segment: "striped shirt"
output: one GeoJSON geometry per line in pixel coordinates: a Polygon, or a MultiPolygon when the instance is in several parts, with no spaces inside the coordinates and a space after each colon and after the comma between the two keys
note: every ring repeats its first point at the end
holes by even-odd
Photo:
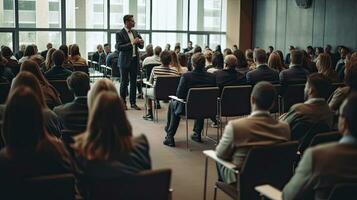
{"type": "Polygon", "coordinates": [[[157,76],[180,76],[180,75],[175,68],[167,67],[165,67],[161,65],[153,68],[150,77],[149,82],[153,85],[156,80],[157,76]]]}

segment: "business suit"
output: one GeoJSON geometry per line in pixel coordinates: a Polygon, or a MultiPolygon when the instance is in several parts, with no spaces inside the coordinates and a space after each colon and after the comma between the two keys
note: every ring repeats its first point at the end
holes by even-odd
{"type": "MultiPolygon", "coordinates": [[[[139,55],[138,48],[143,48],[143,44],[137,44],[133,46],[130,37],[125,27],[122,30],[116,33],[116,48],[119,52],[118,61],[118,66],[120,70],[121,78],[120,95],[124,101],[128,93],[127,88],[129,84],[130,79],[130,103],[135,105],[136,101],[136,81],[138,72],[139,64],[139,55]]],[[[134,39],[138,37],[138,38],[142,39],[140,35],[136,30],[131,30],[134,39]]]]}
{"type": "Polygon", "coordinates": [[[222,90],[224,86],[235,85],[240,85],[248,83],[246,81],[245,75],[239,72],[235,69],[229,68],[231,69],[225,69],[218,71],[217,70],[214,74],[216,75],[216,82],[218,87],[222,90]]]}
{"type": "Polygon", "coordinates": [[[71,102],[67,103],[63,105],[58,106],[54,108],[54,111],[63,123],[64,127],[64,129],[75,131],[78,133],[84,132],[87,126],[88,114],[87,97],[77,97],[71,102]]]}
{"type": "Polygon", "coordinates": [[[53,67],[45,73],[45,76],[47,80],[66,80],[72,73],[72,72],[66,69],[61,66],[55,66],[53,67]]]}
{"type": "Polygon", "coordinates": [[[292,83],[290,84],[304,83],[306,82],[309,72],[302,67],[303,66],[296,65],[292,65],[288,68],[290,69],[286,69],[280,72],[279,77],[281,85],[282,84],[287,84],[292,83]]]}
{"type": "MultiPolygon", "coordinates": [[[[199,87],[216,86],[215,76],[212,74],[207,72],[203,69],[195,69],[191,72],[188,72],[183,74],[180,80],[180,82],[176,92],[176,96],[181,99],[186,99],[186,97],[190,88],[199,87]]],[[[177,101],[172,101],[169,105],[167,116],[167,124],[165,130],[168,136],[172,137],[174,136],[179,125],[180,119],[180,115],[183,115],[185,112],[185,105],[177,101]]],[[[204,119],[196,119],[194,125],[193,131],[200,135],[203,128],[204,119]]]]}
{"type": "Polygon", "coordinates": [[[286,122],[290,125],[291,131],[291,136],[293,140],[299,140],[303,138],[306,131],[310,128],[315,124],[319,123],[323,123],[325,125],[330,129],[332,128],[333,118],[333,113],[330,109],[326,101],[322,98],[312,98],[304,103],[299,103],[294,105],[290,108],[288,112],[280,117],[281,120],[286,122]],[[311,124],[308,128],[305,124],[311,124]]]}
{"type": "Polygon", "coordinates": [[[309,149],[305,152],[295,172],[295,174],[284,188],[283,191],[283,200],[312,199],[316,199],[318,200],[327,199],[335,185],[339,183],[357,183],[357,144],[356,139],[349,135],[350,136],[345,136],[338,142],[320,145],[309,149]]]}
{"type": "MultiPolygon", "coordinates": [[[[268,111],[257,111],[252,113],[249,117],[233,120],[229,122],[216,149],[216,153],[218,157],[233,162],[239,170],[243,164],[247,154],[252,147],[259,146],[265,146],[288,141],[290,138],[290,129],[287,123],[280,122],[271,117],[268,111]]],[[[218,164],[219,174],[223,181],[230,184],[236,182],[236,175],[230,170],[218,164]]]]}
{"type": "Polygon", "coordinates": [[[265,64],[261,64],[263,65],[258,65],[256,69],[252,71],[247,72],[246,76],[247,82],[251,84],[255,84],[259,82],[260,81],[266,81],[270,82],[275,83],[279,82],[279,72],[276,71],[270,68],[265,64]]]}

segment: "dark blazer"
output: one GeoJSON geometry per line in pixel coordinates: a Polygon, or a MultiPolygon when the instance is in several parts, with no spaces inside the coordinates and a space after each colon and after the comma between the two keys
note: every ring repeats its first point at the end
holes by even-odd
{"type": "Polygon", "coordinates": [[[106,54],[104,52],[101,54],[100,55],[98,51],[94,53],[92,57],[92,61],[95,61],[99,63],[97,64],[104,65],[105,65],[106,61],[106,54]]]}
{"type": "MultiPolygon", "coordinates": [[[[124,27],[122,30],[116,33],[116,44],[115,46],[119,53],[118,66],[119,67],[128,67],[131,65],[129,65],[131,61],[133,58],[132,54],[132,50],[133,48],[128,34],[125,29],[124,27]]],[[[139,44],[137,45],[135,45],[135,53],[137,58],[138,66],[139,64],[139,53],[138,48],[142,49],[143,47],[143,45],[139,44]]],[[[139,37],[141,40],[141,35],[135,30],[132,29],[131,31],[132,31],[134,38],[139,37]]]]}
{"type": "MultiPolygon", "coordinates": [[[[182,74],[179,85],[176,92],[176,96],[181,99],[186,99],[188,92],[190,88],[199,87],[207,87],[216,86],[216,80],[214,74],[206,72],[204,69],[194,69],[193,71],[182,74]]],[[[173,101],[175,113],[176,115],[180,115],[184,113],[185,108],[184,104],[181,103],[176,101],[173,101]]]]}
{"type": "Polygon", "coordinates": [[[216,76],[216,83],[219,88],[220,86],[220,89],[223,89],[224,86],[233,85],[238,85],[245,84],[247,83],[245,75],[241,73],[234,69],[224,69],[222,70],[217,71],[214,73],[216,76]]]}
{"type": "Polygon", "coordinates": [[[304,199],[328,199],[329,196],[334,186],[340,183],[357,183],[357,144],[348,142],[349,143],[341,143],[344,138],[338,143],[337,142],[320,145],[309,149],[305,152],[294,175],[289,182],[283,189],[283,199],[287,200],[304,199]]]}
{"type": "Polygon", "coordinates": [[[47,80],[66,80],[68,76],[70,76],[72,72],[71,71],[66,69],[61,66],[54,66],[45,73],[45,78],[46,76],[47,80]]]}
{"type": "Polygon", "coordinates": [[[86,97],[82,97],[80,98],[76,98],[71,102],[58,106],[54,108],[54,111],[63,123],[64,129],[71,130],[75,131],[79,133],[84,132],[86,128],[88,117],[88,112],[87,99],[86,97]]]}
{"type": "Polygon", "coordinates": [[[112,161],[94,160],[86,160],[81,156],[77,156],[77,161],[79,166],[83,171],[85,177],[93,178],[108,179],[120,177],[127,175],[134,174],[138,173],[145,170],[149,170],[152,168],[151,163],[151,158],[149,152],[149,144],[147,139],[145,135],[141,135],[133,139],[134,147],[132,151],[112,161]]]}
{"type": "Polygon", "coordinates": [[[309,72],[306,70],[301,66],[292,65],[287,69],[284,70],[280,72],[279,77],[281,85],[282,84],[286,84],[293,83],[293,84],[298,83],[305,83],[307,79],[309,72]]]}
{"type": "Polygon", "coordinates": [[[41,52],[40,55],[45,59],[46,59],[48,51],[49,50],[45,50],[41,52]]]}
{"type": "Polygon", "coordinates": [[[275,83],[279,82],[279,72],[276,71],[270,68],[266,65],[259,65],[255,70],[247,72],[246,76],[247,82],[251,84],[255,84],[259,82],[260,81],[266,81],[270,82],[275,83]]]}

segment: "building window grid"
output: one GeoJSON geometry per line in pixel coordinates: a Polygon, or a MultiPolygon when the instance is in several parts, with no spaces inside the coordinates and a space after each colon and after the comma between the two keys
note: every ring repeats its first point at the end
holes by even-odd
{"type": "MultiPolygon", "coordinates": [[[[105,22],[108,28],[107,29],[99,28],[67,28],[63,27],[63,22],[61,26],[60,20],[55,24],[53,19],[49,25],[49,28],[25,27],[20,27],[19,16],[19,12],[24,12],[17,6],[20,0],[13,0],[13,7],[9,6],[6,8],[11,8],[11,10],[4,9],[4,13],[7,12],[13,12],[14,14],[13,21],[8,22],[11,23],[15,22],[13,27],[0,27],[0,33],[12,33],[14,41],[10,42],[13,46],[14,52],[18,50],[20,43],[19,33],[24,31],[33,32],[49,31],[50,32],[61,32],[62,37],[60,43],[67,43],[66,36],[67,32],[74,32],[78,31],[85,32],[101,32],[105,33],[110,36],[112,34],[117,32],[118,30],[115,24],[110,24],[110,22],[113,18],[110,17],[110,6],[108,6],[109,9],[107,10],[110,20],[106,20],[105,22]],[[58,25],[58,27],[54,26],[58,25]]],[[[187,21],[187,30],[154,30],[152,27],[152,5],[154,0],[149,0],[150,4],[149,15],[146,15],[147,10],[145,13],[138,13],[137,20],[140,16],[141,19],[149,17],[149,19],[144,22],[150,22],[148,29],[137,29],[142,34],[148,35],[149,41],[145,43],[148,44],[152,42],[152,34],[159,33],[166,33],[187,34],[187,39],[191,41],[190,35],[205,35],[206,41],[208,46],[210,46],[210,36],[217,35],[223,36],[227,33],[224,31],[214,31],[213,26],[207,26],[208,30],[199,31],[190,30],[189,24],[190,22],[190,15],[188,12],[187,21]]],[[[47,3],[58,3],[61,8],[58,12],[60,12],[60,19],[65,16],[67,11],[65,5],[65,0],[51,0],[47,3]]],[[[223,0],[214,0],[214,4],[218,5],[219,4],[221,5],[220,9],[209,7],[201,11],[205,12],[208,11],[221,12],[221,20],[224,18],[222,14],[222,8],[223,0]]],[[[138,10],[142,10],[146,8],[146,4],[145,0],[138,0],[136,5],[138,10]]],[[[123,5],[123,1],[107,0],[106,4],[111,5],[123,5]],[[113,1],[113,3],[109,2],[113,1]]],[[[107,37],[107,41],[109,44],[113,44],[112,37],[107,37]]],[[[212,18],[216,18],[217,16],[208,15],[204,15],[204,18],[212,18]]],[[[49,8],[49,12],[54,14],[54,10],[49,8]]],[[[190,0],[186,0],[186,4],[190,5],[190,0]]],[[[99,4],[98,1],[94,1],[95,4],[99,4]]],[[[103,3],[103,11],[104,9],[105,3],[103,3]]],[[[180,45],[186,45],[185,43],[180,45]]],[[[190,6],[187,7],[190,9],[190,6]]]]}

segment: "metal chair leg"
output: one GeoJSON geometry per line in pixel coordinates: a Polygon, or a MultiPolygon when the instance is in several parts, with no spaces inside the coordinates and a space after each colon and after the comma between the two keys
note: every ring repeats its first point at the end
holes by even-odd
{"type": "Polygon", "coordinates": [[[203,196],[203,200],[206,200],[207,186],[207,181],[208,167],[208,157],[206,157],[205,162],[205,168],[204,183],[204,187],[203,196]]]}
{"type": "Polygon", "coordinates": [[[188,137],[188,119],[186,115],[186,149],[189,150],[189,145],[188,142],[189,144],[188,137]]]}
{"type": "Polygon", "coordinates": [[[214,200],[216,200],[217,194],[217,187],[215,185],[214,190],[214,200]]]}
{"type": "Polygon", "coordinates": [[[206,127],[205,134],[205,138],[207,138],[208,134],[208,119],[206,119],[206,127]]]}

